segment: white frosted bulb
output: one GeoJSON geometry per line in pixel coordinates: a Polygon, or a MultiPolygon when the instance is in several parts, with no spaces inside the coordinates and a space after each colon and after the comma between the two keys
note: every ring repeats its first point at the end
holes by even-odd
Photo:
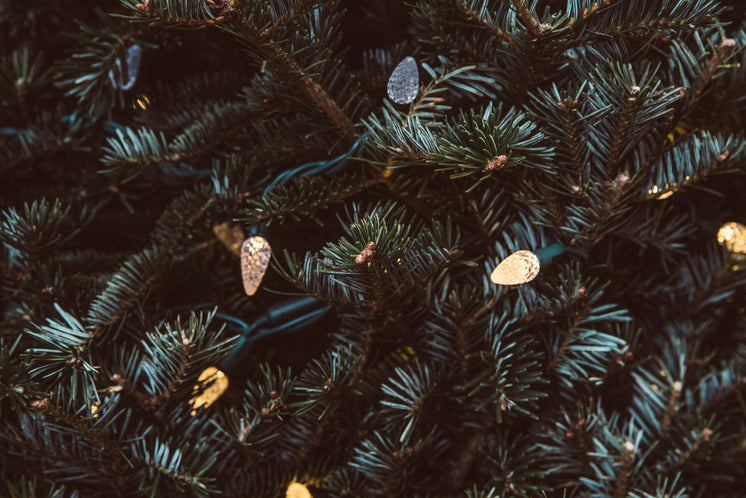
{"type": "Polygon", "coordinates": [[[126,91],[132,88],[136,81],[139,70],[141,58],[141,46],[134,44],[128,48],[127,61],[127,81],[122,86],[122,90],[126,91]]]}
{"type": "Polygon", "coordinates": [[[413,57],[409,56],[401,61],[394,69],[389,78],[387,85],[387,92],[390,99],[397,104],[408,104],[414,101],[417,96],[419,89],[419,75],[416,61],[413,57]]]}
{"type": "Polygon", "coordinates": [[[735,222],[730,222],[721,226],[717,234],[718,243],[723,246],[729,251],[735,253],[746,254],[746,226],[735,222]]]}
{"type": "Polygon", "coordinates": [[[115,80],[113,69],[109,71],[109,77],[114,87],[118,86],[123,91],[127,91],[134,87],[139,72],[142,50],[138,44],[133,44],[128,48],[127,52],[126,67],[127,79],[124,81],[124,73],[118,58],[115,62],[120,74],[119,86],[115,80]]]}
{"type": "Polygon", "coordinates": [[[264,237],[258,236],[253,236],[245,240],[242,245],[240,258],[241,264],[241,271],[244,289],[247,295],[251,296],[256,293],[267,270],[271,256],[271,249],[269,243],[264,237]]]}
{"type": "Polygon", "coordinates": [[[519,250],[500,262],[491,275],[492,282],[502,285],[516,285],[525,283],[534,279],[540,271],[540,263],[538,257],[530,251],[526,250],[519,250]]]}

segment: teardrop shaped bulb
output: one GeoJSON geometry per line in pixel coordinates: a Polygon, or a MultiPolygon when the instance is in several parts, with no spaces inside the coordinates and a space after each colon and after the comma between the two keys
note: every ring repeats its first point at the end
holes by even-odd
{"type": "Polygon", "coordinates": [[[264,237],[258,236],[252,236],[245,240],[241,248],[241,271],[244,289],[247,295],[251,296],[256,293],[267,270],[271,256],[271,249],[269,243],[264,237]]]}
{"type": "Polygon", "coordinates": [[[530,251],[526,250],[520,250],[515,252],[500,262],[491,275],[491,282],[501,285],[516,285],[526,283],[532,280],[538,275],[540,268],[540,263],[538,257],[530,251]]]}
{"type": "Polygon", "coordinates": [[[414,101],[418,94],[419,90],[419,75],[416,61],[413,57],[409,56],[403,59],[394,69],[389,78],[387,85],[387,92],[390,99],[397,104],[408,104],[414,101]]]}

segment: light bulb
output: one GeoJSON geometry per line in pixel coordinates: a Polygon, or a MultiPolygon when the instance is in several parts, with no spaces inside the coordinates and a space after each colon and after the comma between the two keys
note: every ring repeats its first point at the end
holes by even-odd
{"type": "Polygon", "coordinates": [[[138,44],[133,44],[127,49],[126,67],[123,71],[120,60],[116,58],[115,64],[120,77],[117,83],[113,69],[109,71],[109,78],[115,88],[117,87],[123,91],[127,91],[133,88],[137,79],[141,59],[142,49],[138,44]],[[127,78],[125,81],[124,77],[125,70],[127,78]]]}
{"type": "Polygon", "coordinates": [[[258,236],[252,236],[244,241],[242,245],[240,258],[241,262],[241,271],[244,289],[248,296],[255,294],[259,287],[268,267],[271,256],[271,249],[269,243],[264,237],[258,236]]]}
{"type": "Polygon", "coordinates": [[[288,487],[286,493],[286,498],[312,498],[311,494],[306,486],[294,480],[288,487]]]}
{"type": "Polygon", "coordinates": [[[218,224],[212,227],[213,232],[218,240],[233,253],[237,256],[240,256],[242,242],[244,241],[245,235],[239,224],[233,224],[227,221],[218,224]]]}
{"type": "Polygon", "coordinates": [[[416,61],[413,57],[409,56],[403,59],[394,69],[389,78],[387,85],[387,92],[390,99],[397,104],[408,104],[414,101],[417,96],[419,89],[419,75],[416,61]]]}
{"type": "Polygon", "coordinates": [[[145,110],[150,106],[151,102],[148,96],[142,93],[139,97],[135,98],[132,104],[132,108],[137,110],[138,109],[145,110]]]}
{"type": "MultiPolygon", "coordinates": [[[[212,366],[205,369],[198,378],[198,383],[203,385],[204,389],[200,393],[195,395],[190,401],[193,406],[192,415],[195,415],[197,409],[203,406],[209,407],[213,403],[227,390],[229,383],[228,377],[221,371],[215,367],[212,366]]],[[[200,390],[199,386],[195,386],[193,391],[197,394],[200,390]]]]}
{"type": "Polygon", "coordinates": [[[491,275],[492,282],[501,285],[516,285],[525,283],[534,279],[540,271],[540,263],[538,257],[530,251],[526,250],[520,250],[515,252],[500,262],[491,275]]]}
{"type": "Polygon", "coordinates": [[[735,253],[746,254],[746,227],[742,224],[734,222],[728,222],[721,226],[717,234],[718,243],[723,246],[729,251],[735,253]]]}

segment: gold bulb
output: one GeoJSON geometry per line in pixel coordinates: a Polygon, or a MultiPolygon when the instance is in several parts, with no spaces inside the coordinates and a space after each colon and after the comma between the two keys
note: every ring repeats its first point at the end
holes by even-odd
{"type": "Polygon", "coordinates": [[[306,486],[298,482],[294,481],[288,486],[286,494],[286,498],[312,498],[311,494],[306,486]]]}
{"type": "Polygon", "coordinates": [[[526,250],[519,250],[500,262],[491,275],[492,282],[501,285],[516,285],[525,283],[534,279],[540,271],[540,263],[538,257],[530,251],[526,250]]]}
{"type": "MultiPolygon", "coordinates": [[[[190,401],[194,408],[190,414],[194,415],[197,409],[203,406],[209,407],[213,403],[227,390],[229,383],[228,377],[221,371],[215,367],[211,366],[204,370],[198,378],[198,383],[205,386],[201,393],[195,395],[190,401]]],[[[199,385],[194,387],[194,392],[198,393],[200,389],[199,385]]]]}
{"type": "Polygon", "coordinates": [[[218,240],[233,253],[237,256],[240,256],[242,242],[244,241],[245,237],[244,233],[239,224],[233,224],[229,222],[223,222],[212,227],[213,232],[218,240]]]}
{"type": "Polygon", "coordinates": [[[663,193],[656,198],[659,200],[663,200],[673,195],[674,191],[673,190],[669,190],[669,191],[663,193]]]}
{"type": "Polygon", "coordinates": [[[137,108],[144,110],[148,108],[151,102],[150,101],[146,94],[142,94],[133,101],[132,106],[135,109],[139,109],[137,108]]]}
{"type": "Polygon", "coordinates": [[[746,227],[742,224],[734,222],[728,222],[721,226],[717,234],[718,243],[723,246],[729,251],[735,253],[746,254],[746,227]]]}
{"type": "Polygon", "coordinates": [[[271,256],[271,249],[267,240],[260,236],[254,236],[245,240],[241,248],[241,270],[244,289],[248,296],[255,294],[259,287],[268,267],[271,256]]]}

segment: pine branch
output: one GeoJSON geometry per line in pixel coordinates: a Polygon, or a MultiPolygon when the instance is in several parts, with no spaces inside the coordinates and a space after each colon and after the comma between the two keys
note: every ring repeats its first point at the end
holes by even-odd
{"type": "MultiPolygon", "coordinates": [[[[149,292],[156,281],[173,259],[177,249],[184,238],[188,236],[195,223],[207,213],[216,201],[209,197],[202,205],[190,205],[189,216],[185,217],[180,212],[175,215],[179,221],[166,227],[170,238],[164,246],[154,245],[130,257],[113,276],[106,288],[91,304],[87,319],[90,324],[96,327],[97,335],[110,332],[113,325],[121,319],[149,292]]],[[[196,197],[190,192],[185,192],[184,197],[196,197]]],[[[164,216],[173,216],[172,212],[167,209],[164,216]]],[[[179,198],[173,203],[178,206],[179,198]]]]}
{"type": "Polygon", "coordinates": [[[63,245],[73,239],[91,219],[84,207],[74,220],[70,205],[65,206],[59,198],[50,203],[45,197],[40,200],[24,204],[22,214],[15,208],[8,208],[2,212],[4,220],[0,226],[0,241],[14,248],[17,252],[17,258],[16,263],[28,271],[38,263],[40,257],[55,248],[63,245]]]}
{"type": "Polygon", "coordinates": [[[146,489],[150,487],[150,497],[160,494],[189,493],[196,497],[207,498],[215,493],[217,489],[214,485],[215,478],[205,476],[215,464],[218,456],[209,451],[206,442],[191,444],[184,437],[164,439],[152,436],[139,439],[131,450],[131,457],[137,458],[138,468],[136,466],[133,477],[139,481],[139,485],[146,489]]]}
{"type": "Polygon", "coordinates": [[[5,104],[3,120],[5,125],[12,123],[27,122],[37,108],[47,103],[53,71],[41,53],[33,55],[29,47],[22,47],[0,57],[0,96],[5,104]]]}
{"type": "Polygon", "coordinates": [[[487,2],[476,0],[472,0],[469,4],[464,0],[458,0],[457,4],[462,11],[471,21],[484,27],[490,31],[501,40],[511,44],[516,43],[514,38],[502,29],[497,26],[489,10],[489,6],[487,2]],[[474,11],[478,8],[478,12],[474,11]]]}
{"type": "Polygon", "coordinates": [[[353,142],[356,136],[353,124],[337,103],[312,77],[308,77],[298,63],[282,50],[276,42],[264,38],[248,19],[240,17],[239,13],[231,10],[224,10],[225,15],[232,21],[231,27],[281,69],[291,80],[295,81],[327,115],[342,133],[348,142],[353,142]]]}
{"type": "Polygon", "coordinates": [[[382,180],[367,180],[359,174],[351,175],[314,175],[306,177],[297,177],[285,185],[276,187],[266,194],[259,197],[248,198],[245,217],[239,219],[251,225],[262,223],[269,225],[274,223],[279,224],[290,220],[299,221],[303,218],[309,217],[320,224],[320,220],[316,213],[336,205],[379,184],[382,180]]]}
{"type": "Polygon", "coordinates": [[[127,55],[127,46],[137,42],[133,33],[119,34],[87,26],[80,25],[81,34],[75,36],[81,46],[70,59],[58,65],[56,69],[55,84],[64,91],[66,96],[72,97],[93,116],[102,116],[107,108],[111,107],[116,96],[122,103],[122,89],[112,81],[121,78],[122,67],[126,67],[127,55]],[[119,60],[119,67],[115,66],[119,60]]]}
{"type": "Polygon", "coordinates": [[[436,171],[454,171],[450,176],[451,180],[481,173],[480,178],[468,188],[467,192],[471,191],[481,183],[507,169],[512,167],[535,168],[550,174],[554,172],[545,166],[553,162],[553,150],[544,145],[545,137],[538,129],[537,125],[528,120],[526,114],[513,110],[493,109],[491,104],[480,114],[462,114],[455,119],[448,121],[446,132],[441,134],[438,140],[437,151],[428,161],[438,166],[436,171]]]}
{"type": "Polygon", "coordinates": [[[45,480],[60,483],[70,480],[70,475],[76,475],[76,490],[94,493],[102,490],[115,496],[125,496],[120,492],[127,488],[123,474],[127,469],[126,461],[120,457],[118,451],[109,452],[93,439],[83,436],[76,439],[63,425],[59,425],[52,419],[38,414],[28,415],[25,425],[22,430],[16,429],[12,432],[3,433],[3,438],[8,440],[9,451],[16,457],[15,466],[21,461],[26,467],[19,471],[45,476],[45,480]],[[124,483],[122,488],[117,488],[116,483],[124,483]]]}
{"type": "Polygon", "coordinates": [[[29,352],[31,353],[29,374],[39,379],[41,385],[49,389],[59,386],[63,389],[69,389],[71,397],[77,399],[79,393],[84,400],[97,399],[96,383],[99,367],[94,364],[88,347],[96,334],[85,329],[78,319],[63,310],[55,303],[54,307],[65,323],[48,319],[47,324],[43,326],[37,325],[27,333],[48,347],[32,347],[29,352]]]}
{"type": "Polygon", "coordinates": [[[523,0],[512,0],[512,3],[517,12],[517,17],[526,28],[529,34],[533,37],[537,37],[549,28],[549,26],[542,26],[532,15],[528,7],[524,4],[523,0]]]}
{"type": "Polygon", "coordinates": [[[265,39],[270,38],[274,31],[276,31],[285,26],[296,17],[306,12],[316,5],[320,3],[320,0],[294,0],[290,5],[286,6],[282,5],[282,2],[278,2],[279,6],[284,7],[282,14],[279,8],[275,14],[274,13],[275,21],[261,31],[260,38],[265,39]]]}

